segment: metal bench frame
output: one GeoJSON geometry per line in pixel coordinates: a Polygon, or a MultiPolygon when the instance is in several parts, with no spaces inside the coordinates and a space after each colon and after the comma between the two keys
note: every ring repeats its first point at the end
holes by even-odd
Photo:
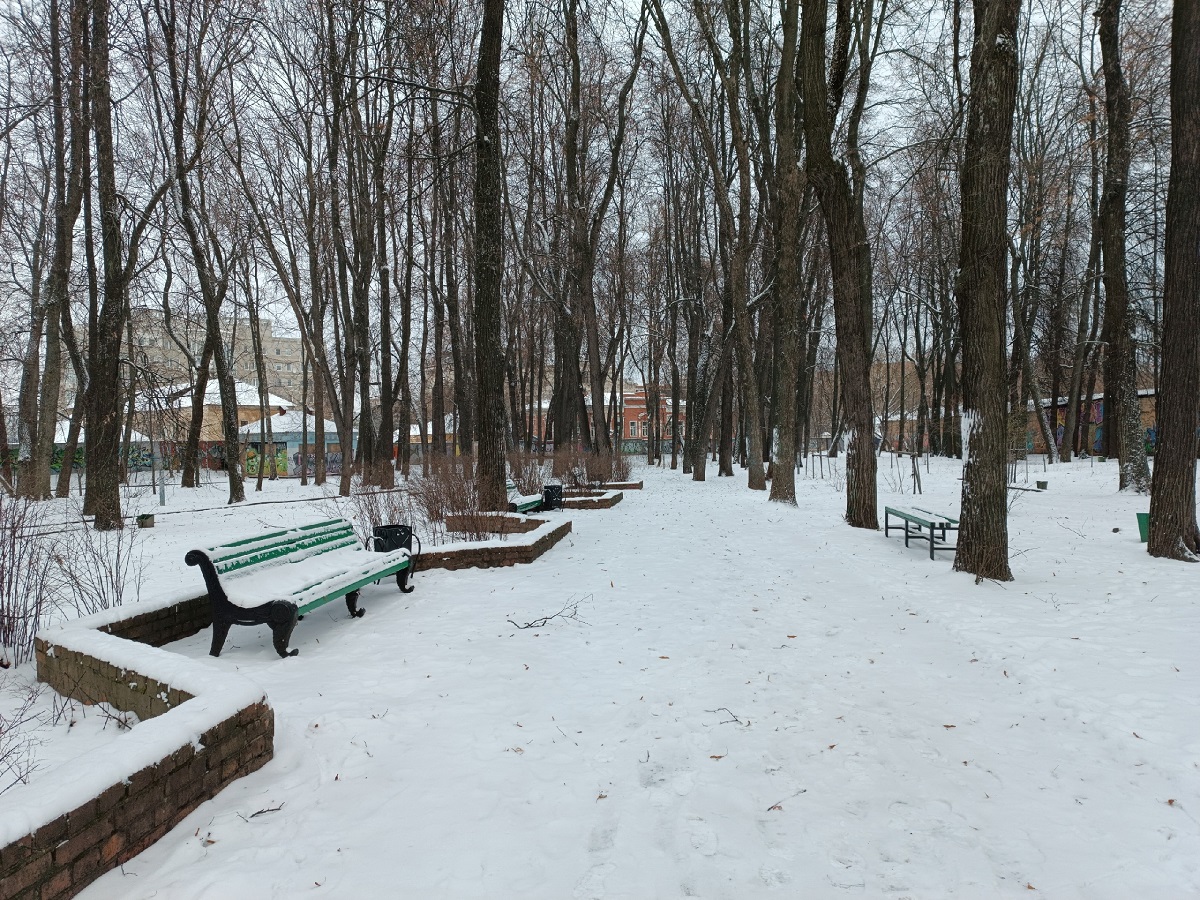
{"type": "Polygon", "coordinates": [[[885,537],[889,535],[892,529],[902,526],[891,526],[890,519],[894,516],[903,521],[905,547],[907,548],[911,539],[915,539],[928,542],[930,559],[935,559],[935,550],[955,550],[957,545],[946,542],[948,532],[958,530],[959,520],[951,516],[932,512],[919,508],[905,509],[885,507],[885,537]],[[916,525],[915,531],[911,526],[916,525]]]}
{"type": "Polygon", "coordinates": [[[379,557],[378,565],[372,562],[371,555],[362,546],[350,522],[335,519],[243,539],[205,549],[193,549],[186,554],[185,561],[189,566],[199,566],[207,588],[213,619],[213,631],[210,656],[219,656],[231,625],[269,625],[274,648],[281,657],[295,656],[300,651],[287,649],[292,631],[304,614],[333,600],[344,597],[351,618],[360,618],[365,611],[357,606],[360,588],[394,574],[399,588],[404,594],[413,591],[406,581],[413,570],[411,556],[401,559],[379,557]],[[330,551],[351,548],[363,550],[362,576],[348,583],[341,581],[326,591],[320,588],[332,578],[312,578],[301,561],[293,565],[279,567],[284,591],[296,597],[304,593],[309,598],[301,602],[276,598],[254,607],[242,607],[230,601],[220,577],[229,577],[292,561],[288,557],[310,558],[330,551]]]}

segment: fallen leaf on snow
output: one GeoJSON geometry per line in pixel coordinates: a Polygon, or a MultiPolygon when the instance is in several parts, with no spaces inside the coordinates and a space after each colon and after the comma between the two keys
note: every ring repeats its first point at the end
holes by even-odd
{"type": "Polygon", "coordinates": [[[956,728],[956,725],[950,724],[946,724],[942,727],[947,730],[956,728]]]}
{"type": "Polygon", "coordinates": [[[768,811],[782,811],[782,806],[778,804],[768,807],[768,811]]]}
{"type": "Polygon", "coordinates": [[[669,656],[659,656],[660,659],[669,659],[669,656]]]}
{"type": "MultiPolygon", "coordinates": [[[[709,759],[718,760],[723,759],[727,754],[720,755],[710,755],[709,759]]],[[[1172,803],[1175,801],[1168,801],[1172,803]]]]}
{"type": "Polygon", "coordinates": [[[604,792],[600,792],[597,797],[596,799],[597,801],[605,799],[607,799],[608,795],[604,792]]]}

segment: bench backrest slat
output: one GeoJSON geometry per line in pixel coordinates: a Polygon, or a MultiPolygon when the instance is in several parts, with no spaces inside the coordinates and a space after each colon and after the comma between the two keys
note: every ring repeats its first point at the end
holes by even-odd
{"type": "Polygon", "coordinates": [[[357,546],[359,542],[351,524],[345,520],[337,519],[232,542],[212,548],[207,552],[219,574],[241,571],[260,565],[285,561],[290,557],[302,558],[342,548],[357,546]]]}

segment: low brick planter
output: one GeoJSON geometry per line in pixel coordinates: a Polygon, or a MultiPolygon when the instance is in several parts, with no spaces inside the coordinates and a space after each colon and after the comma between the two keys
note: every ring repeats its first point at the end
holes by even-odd
{"type": "Polygon", "coordinates": [[[603,492],[590,492],[586,494],[577,494],[564,497],[563,502],[564,509],[577,509],[581,510],[592,509],[603,509],[613,507],[623,499],[623,493],[619,491],[605,491],[603,492]]]}
{"type": "Polygon", "coordinates": [[[542,520],[530,518],[525,515],[511,514],[448,515],[445,521],[446,532],[483,532],[501,534],[524,534],[535,530],[542,524],[542,520]]]}
{"type": "Polygon", "coordinates": [[[5,793],[0,821],[0,899],[47,900],[74,896],[99,876],[135,857],[232,781],[263,766],[273,755],[274,714],[260,688],[235,673],[216,672],[197,662],[161,649],[157,646],[193,634],[209,624],[206,595],[167,603],[142,603],[78,620],[43,632],[36,640],[38,677],[65,696],[87,703],[104,701],[121,710],[135,712],[141,721],[131,731],[87,755],[5,793]]]}
{"type": "Polygon", "coordinates": [[[434,568],[450,569],[503,567],[532,562],[564,538],[571,530],[571,520],[558,522],[535,519],[527,519],[534,527],[528,530],[517,529],[519,536],[496,540],[445,545],[425,550],[420,557],[417,566],[417,572],[434,568]]]}

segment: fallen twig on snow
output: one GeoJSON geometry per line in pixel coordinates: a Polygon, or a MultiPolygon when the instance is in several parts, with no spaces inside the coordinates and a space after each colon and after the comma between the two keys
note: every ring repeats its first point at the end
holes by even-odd
{"type": "Polygon", "coordinates": [[[578,616],[578,606],[585,600],[591,600],[594,595],[590,594],[583,598],[568,601],[561,610],[556,613],[536,619],[523,625],[510,619],[506,620],[520,630],[545,627],[552,620],[558,618],[573,620],[585,625],[589,624],[578,616]]]}
{"type": "Polygon", "coordinates": [[[733,723],[745,726],[749,725],[751,721],[747,720],[744,722],[730,710],[724,707],[704,711],[711,713],[716,713],[722,711],[724,711],[733,718],[717,723],[719,725],[733,723]]]}

